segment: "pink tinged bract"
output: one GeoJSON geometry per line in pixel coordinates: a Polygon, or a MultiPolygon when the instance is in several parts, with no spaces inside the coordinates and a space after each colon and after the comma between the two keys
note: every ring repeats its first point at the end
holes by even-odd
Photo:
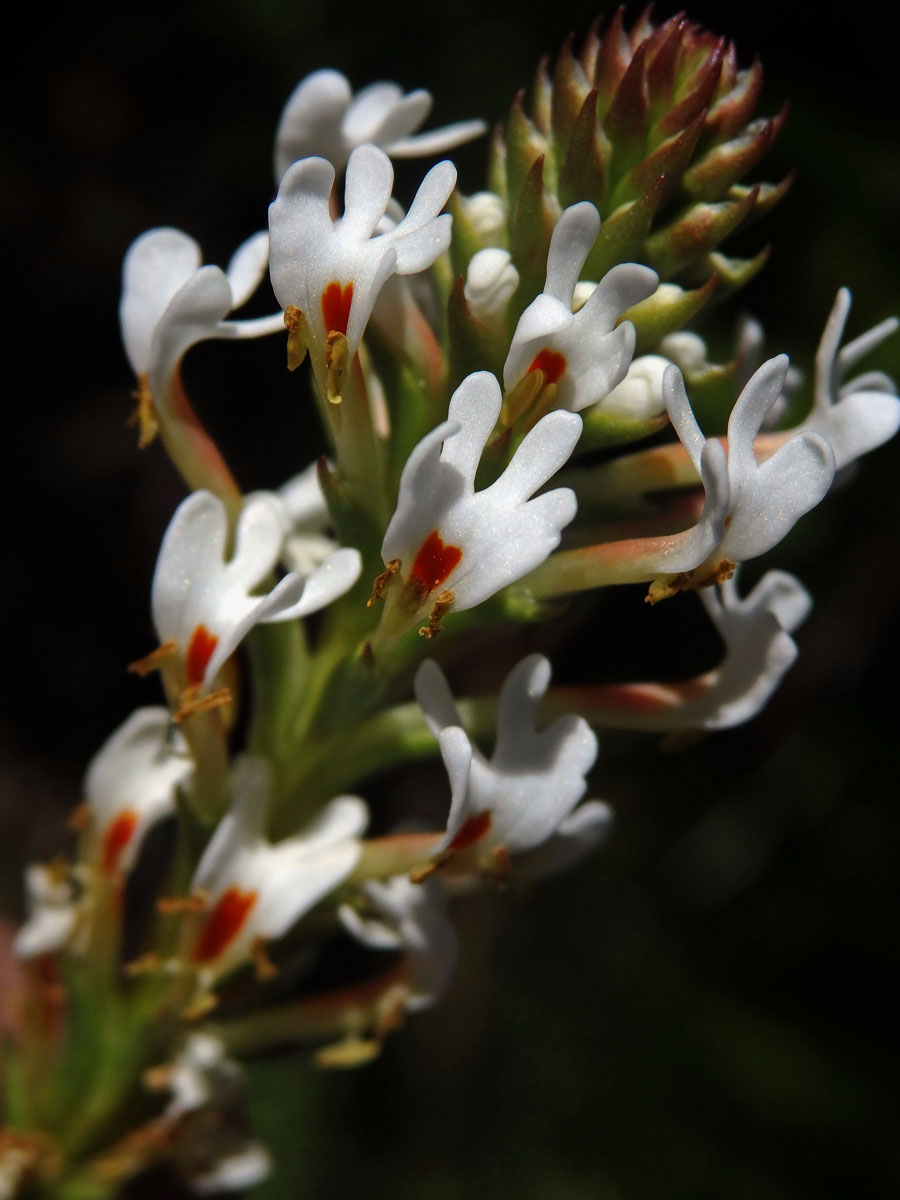
{"type": "Polygon", "coordinates": [[[551,238],[544,291],[525,309],[516,328],[503,371],[504,386],[511,390],[528,371],[552,362],[550,382],[557,383],[559,406],[574,412],[604,399],[625,377],[634,353],[635,327],[628,321],[616,325],[625,310],[654,293],[659,277],[649,268],[634,263],[620,264],[607,273],[578,312],[573,314],[574,295],[579,275],[601,226],[596,207],[585,201],[566,209],[558,220],[551,238]]]}
{"type": "Polygon", "coordinates": [[[284,526],[280,505],[261,492],[246,499],[234,535],[234,550],[229,560],[225,558],[229,527],[223,502],[207,491],[197,491],[178,507],[163,540],[152,585],[152,614],[161,644],[173,640],[187,669],[189,685],[209,686],[221,666],[255,624],[295,619],[319,610],[346,592],[358,578],[361,567],[360,553],[352,548],[337,549],[307,576],[294,571],[284,576],[266,596],[251,595],[275,567],[282,549],[284,526]]]}
{"type": "Polygon", "coordinates": [[[431,730],[438,739],[451,787],[451,804],[445,836],[435,849],[436,854],[450,847],[465,848],[475,842],[485,850],[502,847],[512,855],[536,848],[559,831],[586,791],[586,775],[596,759],[597,739],[583,718],[570,714],[558,718],[541,731],[535,728],[537,710],[550,682],[550,662],[539,654],[522,659],[506,679],[500,692],[495,747],[490,761],[484,757],[465,732],[442,671],[432,660],[424,661],[415,678],[416,696],[431,730]]]}
{"type": "Polygon", "coordinates": [[[488,488],[475,492],[475,478],[482,455],[500,414],[501,394],[497,380],[487,371],[467,376],[451,398],[448,420],[429,433],[414,449],[401,474],[397,507],[383,539],[382,553],[385,563],[399,559],[403,576],[407,579],[423,548],[436,531],[442,544],[462,551],[457,564],[441,581],[441,586],[453,590],[456,610],[471,608],[539,565],[559,545],[562,529],[573,519],[578,505],[573,490],[562,487],[530,499],[568,460],[581,434],[581,419],[573,413],[553,412],[541,419],[523,440],[503,474],[488,488]]]}

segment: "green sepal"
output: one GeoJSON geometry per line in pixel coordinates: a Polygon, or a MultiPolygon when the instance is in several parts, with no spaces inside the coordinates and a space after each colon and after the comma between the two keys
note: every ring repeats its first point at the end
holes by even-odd
{"type": "Polygon", "coordinates": [[[585,53],[585,69],[589,79],[593,76],[593,83],[598,91],[598,114],[601,121],[610,110],[621,82],[627,71],[630,58],[630,45],[623,24],[624,6],[619,6],[601,39],[597,37],[596,26],[592,27],[593,45],[590,34],[585,53]],[[593,58],[593,72],[589,65],[589,58],[593,58]]]}
{"type": "Polygon", "coordinates": [[[548,56],[543,56],[540,60],[536,70],[532,104],[533,115],[535,123],[542,134],[549,135],[551,128],[553,96],[553,86],[548,70],[549,60],[548,56]]]}
{"type": "Polygon", "coordinates": [[[643,246],[655,212],[661,200],[665,183],[664,177],[660,177],[640,198],[618,209],[604,221],[597,240],[588,257],[581,277],[598,280],[613,266],[621,262],[644,261],[643,246]]]}
{"type": "Polygon", "coordinates": [[[588,84],[581,65],[572,52],[574,36],[570,33],[564,43],[557,60],[554,72],[552,86],[551,129],[557,163],[561,162],[566,156],[570,141],[580,117],[588,84]]]}
{"type": "Polygon", "coordinates": [[[585,98],[575,122],[559,175],[559,192],[563,208],[586,199],[590,200],[602,211],[606,180],[606,165],[611,148],[597,121],[597,89],[592,89],[585,98]]]}
{"type": "Polygon", "coordinates": [[[463,278],[459,275],[452,289],[448,303],[448,322],[450,353],[450,385],[453,389],[468,375],[476,371],[487,369],[496,375],[501,374],[508,347],[508,339],[503,335],[499,342],[473,314],[464,294],[463,278]]]}
{"type": "Polygon", "coordinates": [[[641,160],[617,185],[609,201],[612,208],[642,195],[663,174],[666,180],[662,196],[663,201],[676,190],[693,152],[703,128],[703,114],[701,113],[683,130],[662,144],[651,154],[641,160]]]}
{"type": "Polygon", "coordinates": [[[786,107],[775,118],[754,120],[737,138],[718,144],[684,173],[683,188],[692,199],[715,202],[724,198],[732,186],[754,167],[769,148],[783,125],[786,115],[786,107]]]}
{"type": "Polygon", "coordinates": [[[643,354],[653,349],[667,335],[684,328],[705,305],[717,287],[718,280],[716,273],[711,273],[700,287],[690,290],[684,290],[676,285],[664,284],[650,297],[629,309],[622,315],[621,320],[629,320],[634,324],[637,336],[635,354],[643,354]]]}
{"type": "Polygon", "coordinates": [[[507,180],[507,153],[502,124],[498,123],[493,129],[489,148],[487,178],[488,189],[508,201],[507,180]]]}
{"type": "Polygon", "coordinates": [[[524,92],[519,92],[513,101],[505,133],[506,195],[511,211],[518,206],[520,196],[538,158],[543,162],[548,150],[548,141],[536,128],[526,115],[523,106],[524,92]]]}
{"type": "Polygon", "coordinates": [[[645,69],[646,45],[642,43],[635,51],[610,107],[603,121],[603,129],[612,146],[612,152],[609,173],[612,180],[617,181],[625,176],[643,157],[647,132],[649,101],[645,69]]]}
{"type": "Polygon", "coordinates": [[[712,252],[696,262],[688,273],[698,279],[707,277],[711,274],[718,278],[718,286],[716,294],[716,303],[729,296],[746,285],[764,266],[770,254],[770,247],[766,246],[751,259],[729,257],[719,252],[712,252]]]}
{"type": "Polygon", "coordinates": [[[592,405],[580,413],[583,423],[583,433],[576,449],[576,454],[592,450],[617,447],[649,437],[666,427],[669,420],[666,413],[654,418],[638,419],[619,413],[603,410],[601,405],[592,405]]]}
{"type": "Polygon", "coordinates": [[[667,138],[688,126],[700,115],[704,115],[718,83],[724,54],[725,39],[711,36],[705,46],[697,55],[700,60],[699,68],[690,80],[688,91],[661,119],[653,134],[654,140],[667,138]]]}
{"type": "Polygon", "coordinates": [[[763,72],[758,57],[747,70],[738,73],[735,84],[727,93],[714,101],[707,114],[705,132],[701,144],[704,148],[733,138],[746,126],[759,101],[762,92],[763,72]]]}
{"type": "Polygon", "coordinates": [[[699,203],[693,205],[668,225],[652,234],[645,242],[646,260],[663,279],[671,278],[709,252],[738,227],[754,207],[759,194],[759,186],[752,188],[744,197],[715,204],[699,203]]]}
{"type": "Polygon", "coordinates": [[[551,235],[560,214],[558,202],[544,188],[544,159],[541,155],[533,164],[524,183],[512,218],[510,230],[510,249],[513,263],[519,272],[520,283],[512,302],[514,316],[518,315],[535,296],[542,291],[546,275],[547,257],[551,235]]]}
{"type": "Polygon", "coordinates": [[[468,218],[465,205],[459,191],[455,189],[447,203],[446,209],[453,218],[451,243],[449,251],[453,275],[465,278],[471,259],[483,246],[472,223],[468,218]]]}

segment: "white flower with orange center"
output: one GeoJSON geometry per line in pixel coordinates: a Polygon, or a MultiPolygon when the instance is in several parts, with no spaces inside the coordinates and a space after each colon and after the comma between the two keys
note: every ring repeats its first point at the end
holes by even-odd
{"type": "Polygon", "coordinates": [[[342,169],[354,148],[367,143],[375,144],[392,158],[409,158],[441,153],[485,133],[486,123],[480,120],[461,121],[419,135],[415,132],[427,118],[432,106],[432,96],[421,88],[405,95],[396,83],[378,82],[361,89],[355,97],[347,77],[335,70],[321,69],[304,78],[290,96],[281,115],[275,142],[275,177],[278,184],[288,167],[297,160],[311,156],[320,156],[330,161],[338,171],[342,169]]]}
{"type": "Polygon", "coordinates": [[[265,836],[270,776],[267,764],[259,759],[243,759],[235,768],[231,809],[218,826],[197,867],[190,890],[205,900],[205,911],[192,933],[187,957],[207,984],[250,959],[258,942],[279,938],[301,917],[343,882],[355,867],[360,855],[360,837],[369,821],[365,802],[356,796],[335,797],[299,834],[272,845],[265,836]]]}
{"type": "Polygon", "coordinates": [[[195,240],[174,227],[150,229],[134,241],[125,255],[119,316],[124,347],[133,371],[159,410],[176,404],[177,371],[186,352],[194,345],[205,340],[263,336],[283,328],[282,314],[250,320],[225,321],[227,314],[240,307],[253,295],[265,274],[268,260],[268,237],[264,232],[254,235],[239,247],[225,271],[216,266],[202,266],[201,249],[195,240]]]}
{"type": "Polygon", "coordinates": [[[586,776],[597,756],[597,739],[584,718],[570,714],[559,717],[544,729],[536,729],[537,712],[549,684],[551,672],[549,661],[539,654],[522,659],[506,679],[499,694],[495,748],[488,761],[465,732],[443,672],[431,659],[423,662],[415,678],[415,693],[430,729],[437,738],[451,785],[451,803],[446,832],[435,848],[435,856],[470,854],[478,865],[502,869],[507,857],[537,848],[558,833],[565,834],[568,821],[580,827],[583,817],[575,807],[586,792],[586,776]]]}
{"type": "Polygon", "coordinates": [[[456,168],[448,161],[437,164],[425,177],[408,213],[391,228],[377,234],[376,229],[389,210],[394,171],[386,154],[371,144],[354,149],[347,166],[343,215],[336,219],[331,214],[330,199],[335,178],[335,168],[323,158],[308,158],[295,163],[283,176],[276,199],[270,207],[270,272],[275,295],[285,311],[285,322],[310,352],[317,378],[324,385],[327,348],[338,335],[347,338],[347,358],[353,359],[380,291],[391,275],[415,274],[431,266],[449,246],[452,220],[448,214],[439,215],[456,183],[456,168]]]}
{"type": "MultiPolygon", "coordinates": [[[[830,487],[834,474],[834,456],[828,442],[815,432],[800,432],[783,443],[771,456],[758,463],[753,444],[765,418],[781,394],[788,367],[788,356],[782,355],[767,361],[755,372],[742,391],[732,410],[727,429],[727,502],[722,537],[710,553],[733,564],[761,555],[778,543],[802,515],[819,503],[830,487]]],[[[715,442],[706,440],[690,407],[681,372],[673,364],[665,373],[663,384],[667,413],[696,471],[701,474],[701,458],[715,442]]]]}
{"type": "Polygon", "coordinates": [[[91,815],[89,834],[97,868],[107,876],[130,872],[135,863],[144,837],[152,826],[174,812],[177,789],[187,783],[193,771],[193,764],[181,735],[173,730],[170,709],[160,706],[138,708],[106,741],[89,765],[84,784],[86,803],[91,815]]]}
{"type": "Polygon", "coordinates": [[[513,337],[503,371],[504,386],[508,392],[522,383],[528,375],[540,370],[543,383],[557,387],[556,406],[575,412],[600,401],[624,379],[634,352],[635,330],[629,321],[618,323],[624,311],[654,293],[658,280],[655,272],[647,267],[631,263],[617,265],[605,275],[578,312],[573,313],[575,291],[582,268],[598,234],[601,222],[595,206],[583,201],[563,211],[552,233],[544,290],[523,312],[513,337]]]}
{"type": "Polygon", "coordinates": [[[581,419],[574,414],[554,411],[541,419],[522,441],[502,475],[492,485],[476,492],[475,480],[482,454],[498,420],[501,404],[500,386],[491,374],[480,371],[466,378],[451,398],[448,420],[426,435],[410,455],[401,476],[397,506],[384,537],[381,554],[390,571],[402,578],[416,610],[451,591],[452,608],[462,610],[475,606],[542,562],[559,544],[562,529],[573,519],[577,506],[575,493],[562,487],[532,498],[568,460],[581,434],[581,419]]]}
{"type": "Polygon", "coordinates": [[[177,654],[182,668],[184,687],[199,693],[209,687],[222,665],[255,624],[296,619],[317,611],[345,593],[357,579],[362,565],[357,549],[337,549],[307,576],[294,571],[280,580],[266,595],[253,594],[274,570],[282,549],[284,533],[282,507],[262,492],[245,501],[234,532],[232,555],[227,559],[228,523],[224,504],[209,492],[199,491],[189,496],[176,511],[163,540],[152,584],[152,615],[162,646],[177,654]]]}

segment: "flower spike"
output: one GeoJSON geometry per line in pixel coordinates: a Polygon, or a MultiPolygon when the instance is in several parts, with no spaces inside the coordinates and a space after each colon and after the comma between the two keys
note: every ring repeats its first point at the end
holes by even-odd
{"type": "Polygon", "coordinates": [[[564,210],[551,236],[544,291],[526,309],[519,320],[504,367],[504,385],[509,392],[530,373],[541,370],[545,382],[557,385],[558,407],[576,412],[602,400],[625,378],[635,347],[635,327],[628,321],[616,324],[625,310],[650,296],[657,287],[657,275],[650,268],[632,263],[620,264],[607,273],[577,313],[572,312],[576,286],[582,269],[600,228],[600,219],[594,206],[586,201],[564,210]]]}
{"type": "Polygon", "coordinates": [[[335,221],[330,214],[330,199],[335,177],[334,167],[323,158],[308,158],[294,164],[283,176],[276,199],[270,207],[271,277],[276,297],[285,310],[285,322],[294,325],[303,345],[311,354],[320,385],[326,375],[329,338],[346,337],[348,359],[354,357],[379,293],[391,274],[414,274],[431,266],[450,244],[451,216],[439,215],[455,185],[456,169],[448,160],[437,165],[426,175],[407,215],[390,230],[376,234],[376,228],[389,210],[394,171],[386,154],[372,144],[354,149],[347,165],[344,214],[335,221]]]}
{"type": "Polygon", "coordinates": [[[191,494],[176,510],[162,543],[152,586],[152,617],[162,644],[173,644],[182,666],[185,686],[203,691],[210,685],[219,669],[254,625],[305,617],[343,595],[357,579],[361,568],[360,552],[349,547],[336,550],[307,577],[295,572],[288,574],[264,597],[251,594],[273,570],[280,556],[284,532],[280,506],[263,493],[248,498],[237,521],[232,558],[224,560],[229,527],[223,503],[209,491],[191,494]]]}
{"type": "Polygon", "coordinates": [[[405,95],[395,83],[380,82],[365,87],[354,96],[349,82],[344,75],[334,70],[324,69],[310,74],[299,83],[285,105],[277,130],[275,148],[275,176],[277,185],[291,164],[302,158],[320,156],[330,161],[338,172],[342,169],[355,148],[366,143],[375,144],[392,158],[408,158],[442,153],[485,133],[486,123],[480,120],[461,121],[426,133],[414,133],[428,116],[432,106],[431,94],[421,88],[405,95]]]}
{"type": "Polygon", "coordinates": [[[527,434],[503,474],[490,487],[475,492],[475,479],[481,457],[499,415],[502,395],[495,377],[483,371],[466,378],[451,398],[448,420],[429,433],[412,452],[401,475],[397,507],[384,536],[382,555],[386,564],[394,563],[415,600],[414,610],[429,602],[431,595],[451,590],[453,607],[460,611],[477,605],[542,562],[559,543],[562,530],[577,512],[575,494],[564,487],[530,498],[568,461],[581,432],[581,418],[566,412],[549,413],[527,434]]]}
{"type": "Polygon", "coordinates": [[[415,678],[416,695],[430,729],[438,740],[451,785],[452,796],[446,834],[433,853],[474,851],[479,863],[486,865],[499,856],[531,850],[545,842],[560,829],[586,791],[586,775],[596,759],[597,739],[583,718],[566,714],[541,731],[535,729],[536,712],[550,682],[550,662],[539,654],[524,658],[508,676],[500,692],[495,750],[488,762],[465,732],[444,675],[431,659],[423,662],[415,678]]]}

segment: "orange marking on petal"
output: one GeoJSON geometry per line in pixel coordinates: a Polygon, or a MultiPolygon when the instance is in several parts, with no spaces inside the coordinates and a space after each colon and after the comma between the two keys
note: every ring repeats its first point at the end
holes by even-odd
{"type": "Polygon", "coordinates": [[[567,366],[566,356],[558,352],[545,348],[537,354],[528,369],[528,373],[538,370],[542,372],[547,383],[557,383],[565,373],[567,366]]]}
{"type": "Polygon", "coordinates": [[[118,866],[120,857],[131,840],[139,821],[138,815],[133,809],[125,809],[116,816],[108,825],[103,838],[101,857],[102,870],[108,874],[114,873],[118,866]]]}
{"type": "Polygon", "coordinates": [[[207,917],[199,933],[193,952],[193,960],[197,963],[207,963],[219,957],[235,939],[244,925],[257,900],[256,891],[244,892],[233,886],[224,892],[207,917]]]}
{"type": "Polygon", "coordinates": [[[492,823],[492,817],[488,810],[468,817],[450,843],[448,849],[459,851],[467,849],[482,839],[490,830],[492,823]]]}
{"type": "Polygon", "coordinates": [[[426,594],[443,584],[462,559],[463,553],[461,547],[445,544],[437,530],[433,530],[422,545],[411,568],[409,579],[417,581],[424,589],[426,594]]]}
{"type": "Polygon", "coordinates": [[[338,333],[346,335],[354,289],[353,281],[342,287],[340,283],[332,281],[327,286],[321,298],[321,306],[325,325],[326,333],[338,333]]]}
{"type": "Polygon", "coordinates": [[[186,686],[191,687],[197,687],[203,683],[206,669],[218,643],[218,637],[213,634],[201,623],[194,629],[187,651],[185,659],[185,668],[186,686]]]}

